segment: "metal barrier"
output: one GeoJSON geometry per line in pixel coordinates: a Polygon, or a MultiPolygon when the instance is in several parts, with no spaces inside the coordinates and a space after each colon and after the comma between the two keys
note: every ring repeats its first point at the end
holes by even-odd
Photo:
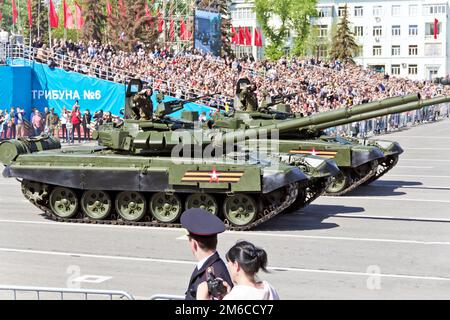
{"type": "Polygon", "coordinates": [[[0,285],[0,292],[5,291],[11,293],[13,300],[18,300],[18,294],[20,293],[31,292],[36,294],[37,300],[41,300],[43,293],[50,293],[55,294],[59,296],[60,300],[64,300],[65,295],[74,294],[84,296],[84,300],[89,300],[87,296],[102,296],[109,297],[109,300],[113,300],[113,297],[117,297],[119,299],[135,300],[135,298],[130,294],[124,291],[106,290],[77,289],[58,288],[44,287],[18,286],[12,286],[0,285]]]}
{"type": "Polygon", "coordinates": [[[177,295],[160,294],[156,294],[152,296],[151,296],[149,300],[185,300],[185,296],[177,295]]]}

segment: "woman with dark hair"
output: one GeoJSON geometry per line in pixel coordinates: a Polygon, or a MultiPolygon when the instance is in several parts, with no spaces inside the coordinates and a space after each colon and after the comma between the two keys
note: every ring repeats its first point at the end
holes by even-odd
{"type": "MultiPolygon", "coordinates": [[[[234,286],[232,290],[229,284],[224,281],[223,284],[227,289],[228,293],[224,296],[223,300],[279,300],[279,296],[276,290],[266,281],[262,281],[257,278],[257,273],[261,270],[267,273],[267,254],[265,250],[255,246],[251,243],[246,241],[239,241],[226,253],[227,264],[234,286]]],[[[212,300],[208,291],[207,281],[199,285],[197,293],[197,300],[212,300]]]]}

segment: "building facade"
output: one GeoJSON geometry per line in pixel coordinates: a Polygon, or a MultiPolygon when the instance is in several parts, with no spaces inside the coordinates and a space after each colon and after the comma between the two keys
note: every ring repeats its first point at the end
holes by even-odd
{"type": "MultiPolygon", "coordinates": [[[[319,16],[311,21],[318,29],[318,36],[330,43],[332,30],[339,21],[346,4],[348,16],[351,24],[351,28],[360,47],[358,55],[355,59],[356,63],[395,76],[406,77],[415,80],[429,80],[435,77],[444,77],[450,74],[450,58],[447,37],[450,29],[448,16],[449,8],[449,1],[429,0],[396,0],[392,1],[382,0],[355,0],[339,1],[319,0],[317,7],[319,16]]],[[[245,0],[235,0],[231,7],[232,23],[234,27],[245,26],[252,28],[258,27],[255,14],[253,10],[253,1],[245,0]]],[[[252,52],[255,57],[261,58],[263,54],[263,48],[235,46],[237,55],[252,52]]],[[[319,46],[314,54],[323,58],[328,54],[327,45],[319,46]]],[[[293,42],[288,39],[288,44],[293,42]]]]}

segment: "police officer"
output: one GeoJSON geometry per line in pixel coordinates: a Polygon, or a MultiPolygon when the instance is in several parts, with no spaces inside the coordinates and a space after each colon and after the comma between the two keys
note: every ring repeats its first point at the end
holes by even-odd
{"type": "Polygon", "coordinates": [[[151,88],[146,88],[140,92],[135,95],[132,100],[133,104],[134,120],[151,120],[153,116],[153,104],[151,98],[153,93],[151,88]]]}
{"type": "Polygon", "coordinates": [[[208,269],[213,271],[215,277],[223,280],[232,285],[231,278],[225,264],[216,251],[218,238],[216,235],[225,231],[225,225],[219,218],[205,210],[197,208],[193,208],[185,211],[181,217],[181,224],[189,232],[188,237],[191,250],[198,262],[191,276],[186,294],[186,300],[196,300],[197,288],[199,284],[207,280],[207,276],[206,272],[208,269]]]}

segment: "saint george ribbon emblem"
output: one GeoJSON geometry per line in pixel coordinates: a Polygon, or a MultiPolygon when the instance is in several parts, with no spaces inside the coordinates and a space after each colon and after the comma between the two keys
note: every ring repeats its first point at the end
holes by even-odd
{"type": "Polygon", "coordinates": [[[220,171],[216,170],[216,167],[213,167],[211,171],[187,171],[182,178],[182,182],[188,182],[211,183],[238,183],[241,179],[245,172],[241,171],[220,171]]]}
{"type": "Polygon", "coordinates": [[[323,151],[317,150],[314,148],[311,150],[290,150],[289,153],[292,154],[298,154],[309,155],[318,156],[326,158],[333,158],[336,156],[337,152],[333,151],[323,151]]]}

